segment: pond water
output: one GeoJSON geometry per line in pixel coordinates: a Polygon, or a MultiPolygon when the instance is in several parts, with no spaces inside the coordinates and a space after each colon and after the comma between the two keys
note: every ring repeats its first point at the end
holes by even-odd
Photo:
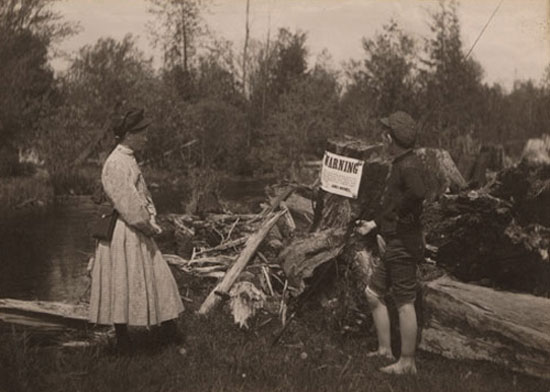
{"type": "MultiPolygon", "coordinates": [[[[87,197],[72,197],[57,202],[41,211],[28,212],[11,219],[2,221],[0,225],[0,298],[14,298],[30,300],[43,300],[77,302],[85,292],[88,285],[86,274],[87,261],[93,250],[94,243],[89,233],[89,226],[96,214],[97,206],[87,197]]],[[[224,181],[221,187],[222,199],[241,209],[258,210],[259,203],[263,198],[266,180],[247,180],[224,181]]],[[[173,212],[181,212],[181,195],[173,190],[164,192],[160,189],[153,192],[153,197],[160,213],[173,212]]]]}

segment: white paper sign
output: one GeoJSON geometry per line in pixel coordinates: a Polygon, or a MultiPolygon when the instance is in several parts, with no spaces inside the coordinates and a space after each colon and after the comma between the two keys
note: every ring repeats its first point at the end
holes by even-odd
{"type": "Polygon", "coordinates": [[[351,198],[357,198],[361,179],[364,161],[339,155],[325,151],[321,173],[321,188],[326,191],[335,194],[351,198]]]}

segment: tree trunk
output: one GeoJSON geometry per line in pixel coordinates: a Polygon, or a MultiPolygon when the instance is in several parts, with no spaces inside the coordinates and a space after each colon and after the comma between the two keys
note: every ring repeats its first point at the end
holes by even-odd
{"type": "Polygon", "coordinates": [[[243,87],[243,93],[246,98],[248,98],[247,81],[247,63],[248,61],[247,56],[249,37],[249,14],[250,0],[247,0],[246,7],[246,11],[245,34],[245,38],[243,52],[243,75],[242,79],[243,87]]]}

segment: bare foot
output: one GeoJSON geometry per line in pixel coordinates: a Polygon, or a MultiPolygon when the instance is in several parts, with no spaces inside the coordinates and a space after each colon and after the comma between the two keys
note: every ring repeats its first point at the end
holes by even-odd
{"type": "Polygon", "coordinates": [[[395,359],[391,351],[378,350],[376,351],[370,352],[365,355],[368,357],[381,357],[386,359],[395,360],[395,359]]]}
{"type": "Polygon", "coordinates": [[[398,362],[388,366],[379,369],[380,371],[388,374],[403,375],[416,375],[417,373],[416,365],[413,363],[404,363],[398,360],[398,362]]]}

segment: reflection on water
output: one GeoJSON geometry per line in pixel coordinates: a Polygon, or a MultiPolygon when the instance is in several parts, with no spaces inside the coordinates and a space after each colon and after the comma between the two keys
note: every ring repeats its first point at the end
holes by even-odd
{"type": "Polygon", "coordinates": [[[76,302],[87,287],[86,269],[87,257],[93,251],[93,241],[89,235],[88,226],[95,212],[95,205],[86,197],[78,197],[65,202],[54,204],[45,211],[29,214],[7,221],[3,221],[0,227],[0,297],[8,297],[24,299],[61,300],[76,302]]]}
{"type": "MultiPolygon", "coordinates": [[[[88,257],[92,254],[94,243],[89,233],[89,227],[96,214],[96,207],[89,197],[72,197],[47,208],[41,212],[26,213],[20,217],[0,222],[0,298],[36,299],[58,301],[77,302],[88,286],[88,280],[86,276],[86,268],[88,257]]],[[[222,197],[233,204],[241,204],[243,208],[258,210],[259,201],[263,199],[263,190],[268,181],[243,180],[221,183],[222,197]]],[[[180,212],[183,195],[174,190],[159,189],[156,193],[153,189],[153,197],[160,213],[171,212],[180,212]]]]}

